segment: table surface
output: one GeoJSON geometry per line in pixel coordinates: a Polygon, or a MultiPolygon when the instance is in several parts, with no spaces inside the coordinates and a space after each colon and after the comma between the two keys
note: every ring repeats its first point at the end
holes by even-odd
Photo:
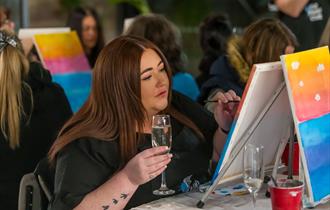
{"type": "MultiPolygon", "coordinates": [[[[160,199],[134,208],[132,209],[137,210],[184,210],[197,210],[196,203],[202,198],[203,194],[199,192],[189,192],[174,196],[160,199]]],[[[244,210],[253,209],[252,198],[250,194],[238,196],[231,195],[229,196],[224,196],[213,194],[211,194],[205,203],[203,209],[210,210],[244,210]]],[[[258,194],[256,206],[255,210],[271,210],[271,202],[270,198],[265,198],[265,186],[264,189],[258,194]]],[[[330,209],[330,202],[320,205],[312,209],[318,210],[321,209],[330,209]]]]}

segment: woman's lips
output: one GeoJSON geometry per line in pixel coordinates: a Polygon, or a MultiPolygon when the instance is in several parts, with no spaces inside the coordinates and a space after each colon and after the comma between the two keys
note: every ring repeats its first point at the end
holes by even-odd
{"type": "Polygon", "coordinates": [[[167,91],[165,90],[163,91],[161,91],[158,95],[157,93],[156,97],[163,97],[167,95],[167,91]]]}

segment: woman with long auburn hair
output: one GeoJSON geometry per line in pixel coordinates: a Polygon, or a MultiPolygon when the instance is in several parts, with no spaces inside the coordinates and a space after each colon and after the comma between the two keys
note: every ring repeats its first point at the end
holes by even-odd
{"type": "Polygon", "coordinates": [[[50,209],[128,209],[162,197],[153,195],[152,191],[160,186],[160,175],[166,168],[167,182],[168,187],[179,192],[179,187],[184,178],[190,175],[208,174],[209,169],[209,160],[217,161],[226,137],[224,130],[228,130],[237,106],[225,107],[221,101],[225,103],[229,100],[241,100],[234,92],[224,94],[218,105],[224,111],[214,117],[201,106],[187,97],[171,90],[171,71],[167,60],[158,48],[152,43],[142,38],[131,36],[121,36],[110,42],[101,52],[97,59],[93,75],[93,82],[90,96],[83,106],[65,125],[49,153],[50,161],[56,165],[54,196],[50,209]],[[172,133],[173,139],[170,153],[165,152],[169,149],[164,146],[151,148],[151,124],[152,116],[157,114],[167,114],[171,116],[172,133]]]}

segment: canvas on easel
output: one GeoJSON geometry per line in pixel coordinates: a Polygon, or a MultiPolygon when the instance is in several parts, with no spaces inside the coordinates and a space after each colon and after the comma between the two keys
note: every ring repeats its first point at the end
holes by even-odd
{"type": "Polygon", "coordinates": [[[55,82],[58,82],[63,88],[69,100],[72,110],[76,111],[80,108],[87,98],[90,92],[91,82],[91,68],[85,55],[79,38],[76,32],[72,30],[72,32],[59,33],[39,34],[34,34],[34,43],[37,49],[38,53],[45,68],[47,68],[51,73],[55,82]]]}
{"type": "Polygon", "coordinates": [[[328,46],[314,49],[292,54],[280,56],[282,63],[289,97],[299,144],[301,160],[303,167],[303,173],[306,182],[305,186],[307,190],[307,195],[304,200],[304,206],[314,206],[330,199],[330,72],[329,71],[330,59],[328,46]]]}
{"type": "Polygon", "coordinates": [[[21,40],[25,54],[28,55],[31,50],[33,46],[33,36],[36,34],[42,34],[57,33],[70,32],[70,27],[51,27],[47,28],[23,28],[19,29],[18,34],[18,38],[21,40]]]}
{"type": "MultiPolygon", "coordinates": [[[[241,102],[237,112],[229,135],[227,139],[225,148],[222,153],[216,171],[221,171],[225,162],[230,158],[231,151],[241,140],[244,134],[256,119],[257,116],[269,101],[276,91],[283,83],[284,80],[280,62],[275,62],[273,63],[257,64],[253,66],[248,83],[243,94],[241,102]]],[[[262,120],[250,136],[248,143],[264,146],[264,160],[265,168],[271,169],[274,164],[276,152],[281,140],[283,139],[287,140],[289,133],[289,126],[292,119],[290,111],[288,97],[284,86],[276,99],[267,112],[262,120]]],[[[243,163],[243,153],[241,152],[235,159],[230,167],[224,175],[220,183],[225,182],[229,179],[242,175],[243,163]]],[[[217,176],[216,172],[214,178],[217,176]]]]}
{"type": "Polygon", "coordinates": [[[249,79],[246,86],[229,134],[227,138],[226,143],[222,152],[215,172],[213,178],[213,184],[212,185],[197,206],[201,208],[204,204],[206,198],[217,185],[236,179],[242,178],[243,170],[243,149],[245,145],[250,143],[258,145],[263,145],[264,149],[264,162],[266,169],[271,170],[275,163],[280,145],[288,140],[290,133],[290,124],[292,124],[292,119],[289,101],[284,80],[281,63],[279,62],[257,64],[253,66],[249,79]]]}

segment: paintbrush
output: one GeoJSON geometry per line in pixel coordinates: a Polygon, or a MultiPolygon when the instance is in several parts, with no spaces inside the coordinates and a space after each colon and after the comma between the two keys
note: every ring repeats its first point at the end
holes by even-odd
{"type": "MultiPolygon", "coordinates": [[[[234,103],[238,103],[241,101],[239,100],[230,100],[226,102],[223,104],[234,103]]],[[[214,102],[216,103],[219,101],[217,100],[204,100],[204,103],[214,102]]]]}

